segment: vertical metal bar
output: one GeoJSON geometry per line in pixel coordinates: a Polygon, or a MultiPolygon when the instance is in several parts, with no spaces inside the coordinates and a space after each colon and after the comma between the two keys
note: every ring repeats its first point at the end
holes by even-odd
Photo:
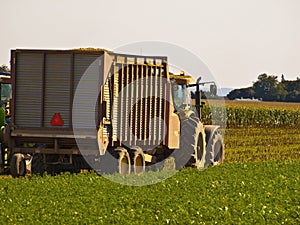
{"type": "MultiPolygon", "coordinates": [[[[96,117],[97,118],[96,125],[97,127],[101,125],[100,124],[105,114],[108,109],[107,104],[104,109],[104,102],[103,104],[104,99],[105,85],[106,82],[105,77],[106,66],[105,57],[106,57],[102,52],[102,57],[100,57],[99,62],[99,67],[98,82],[98,86],[97,84],[98,92],[97,90],[98,96],[97,101],[98,107],[96,113],[97,114],[96,117]],[[104,111],[105,109],[105,113],[104,111]]],[[[107,100],[106,103],[108,103],[107,100]]]]}
{"type": "Polygon", "coordinates": [[[153,111],[155,108],[155,106],[153,104],[153,91],[152,93],[153,87],[153,82],[152,66],[148,66],[148,77],[147,79],[149,88],[148,91],[148,99],[147,97],[148,105],[149,105],[148,110],[149,114],[147,116],[148,125],[149,125],[148,129],[147,129],[149,141],[148,139],[148,145],[151,145],[151,140],[153,139],[152,132],[151,120],[153,116],[153,111]]]}
{"type": "Polygon", "coordinates": [[[118,106],[118,136],[121,146],[123,139],[123,134],[122,129],[123,125],[122,120],[123,102],[122,85],[123,87],[123,73],[122,64],[119,64],[118,62],[118,71],[119,77],[118,94],[119,103],[118,106]]]}
{"type": "Polygon", "coordinates": [[[143,104],[142,113],[142,133],[143,145],[146,145],[147,133],[148,126],[147,121],[148,110],[147,107],[147,92],[148,88],[147,75],[147,65],[142,65],[143,69],[142,76],[143,84],[142,89],[143,87],[142,100],[143,104]]]}
{"type": "Polygon", "coordinates": [[[160,144],[159,141],[160,140],[159,135],[159,127],[158,120],[159,122],[158,116],[159,118],[158,110],[159,110],[158,93],[158,89],[159,85],[158,80],[158,71],[157,66],[154,66],[154,100],[155,109],[154,114],[154,121],[153,121],[155,129],[154,130],[155,134],[154,135],[154,145],[158,145],[160,144]]]}
{"type": "MultiPolygon", "coordinates": [[[[112,115],[113,121],[113,132],[112,130],[113,138],[118,135],[118,128],[119,130],[118,121],[118,105],[119,107],[118,98],[118,68],[116,64],[114,64],[113,69],[112,89],[113,99],[112,115]]],[[[115,146],[115,143],[112,145],[115,146]]],[[[112,141],[115,142],[115,141],[116,140],[112,141]]]]}
{"type": "Polygon", "coordinates": [[[137,110],[138,112],[137,105],[138,107],[136,99],[137,101],[138,77],[137,73],[138,69],[138,66],[135,64],[132,69],[132,75],[134,83],[133,94],[133,99],[134,103],[132,111],[132,129],[133,141],[134,145],[138,145],[137,144],[137,110]]]}
{"type": "Polygon", "coordinates": [[[196,97],[195,101],[196,105],[196,111],[197,109],[199,119],[201,119],[201,99],[200,101],[201,97],[201,94],[199,84],[197,84],[196,88],[195,97],[196,97]]]}
{"type": "Polygon", "coordinates": [[[12,101],[10,105],[11,115],[13,124],[14,122],[15,124],[15,115],[16,95],[16,70],[17,72],[16,65],[16,61],[18,60],[17,58],[17,54],[15,50],[11,50],[11,73],[12,91],[12,101]]]}
{"type": "Polygon", "coordinates": [[[124,75],[123,64],[119,64],[119,73],[121,76],[119,81],[120,81],[119,85],[120,105],[119,112],[120,134],[120,140],[124,141],[124,123],[124,119],[123,117],[125,109],[124,96],[124,75]]]}
{"type": "Polygon", "coordinates": [[[74,52],[71,53],[70,62],[70,90],[69,111],[69,128],[71,128],[73,123],[72,122],[72,114],[73,98],[73,92],[74,76],[74,52]]]}
{"type": "Polygon", "coordinates": [[[139,126],[138,126],[140,121],[139,118],[140,109],[139,94],[140,85],[139,74],[139,65],[136,65],[135,77],[136,77],[136,95],[135,115],[135,127],[136,145],[138,144],[139,138],[139,126]]]}
{"type": "Polygon", "coordinates": [[[130,115],[129,117],[130,109],[130,92],[129,87],[130,79],[129,72],[128,74],[129,68],[128,59],[126,59],[126,63],[124,67],[124,73],[126,80],[125,78],[125,83],[124,87],[126,88],[125,97],[125,110],[124,132],[124,137],[126,141],[127,146],[129,145],[130,137],[129,138],[130,122],[130,115]]]}
{"type": "Polygon", "coordinates": [[[138,112],[138,126],[137,130],[138,138],[138,145],[141,144],[142,136],[142,129],[143,117],[142,113],[143,114],[142,110],[143,108],[143,90],[144,86],[143,77],[143,67],[141,64],[139,67],[139,94],[138,101],[139,99],[138,107],[139,105],[138,112]]]}
{"type": "MultiPolygon", "coordinates": [[[[167,145],[166,140],[167,140],[166,135],[167,137],[167,130],[165,126],[164,125],[166,124],[168,126],[167,116],[168,112],[167,92],[167,84],[164,80],[163,82],[163,86],[162,105],[162,120],[163,122],[161,124],[162,129],[161,140],[163,140],[163,144],[166,145],[167,145]]],[[[164,66],[162,73],[163,77],[164,77],[166,72],[166,68],[164,66]]]]}
{"type": "Polygon", "coordinates": [[[111,73],[110,86],[111,84],[110,89],[111,108],[110,106],[111,110],[111,118],[112,128],[111,132],[112,138],[111,144],[112,142],[112,146],[114,146],[114,143],[113,138],[115,131],[116,128],[114,126],[114,119],[115,121],[114,114],[114,87],[115,89],[114,84],[115,75],[114,70],[114,63],[111,68],[111,73]]]}
{"type": "Polygon", "coordinates": [[[57,153],[58,153],[58,140],[56,137],[54,140],[54,152],[57,153]]]}
{"type": "Polygon", "coordinates": [[[143,139],[143,130],[144,122],[143,104],[144,106],[143,101],[144,101],[143,97],[143,93],[144,83],[142,78],[143,74],[143,65],[140,66],[139,77],[140,82],[139,89],[140,87],[139,94],[139,101],[140,105],[139,116],[140,119],[139,124],[139,133],[140,145],[143,139]]]}
{"type": "Polygon", "coordinates": [[[159,76],[159,100],[159,107],[158,105],[159,110],[158,115],[160,119],[159,118],[160,124],[159,122],[158,130],[159,134],[158,135],[160,140],[164,140],[163,133],[164,120],[163,115],[163,103],[162,105],[163,97],[163,84],[162,71],[162,67],[159,67],[159,72],[158,70],[159,76]]]}
{"type": "Polygon", "coordinates": [[[46,65],[46,54],[44,51],[43,55],[42,70],[42,80],[41,97],[41,120],[40,124],[41,122],[41,127],[44,127],[44,121],[45,111],[44,113],[45,107],[45,81],[46,77],[45,79],[46,67],[45,69],[46,65]]]}
{"type": "Polygon", "coordinates": [[[149,141],[149,145],[155,145],[155,130],[156,130],[154,121],[155,119],[155,113],[157,106],[155,104],[156,93],[155,92],[156,85],[155,80],[155,74],[153,72],[153,68],[155,68],[155,66],[154,65],[151,69],[151,86],[152,86],[150,94],[151,98],[150,100],[151,102],[152,107],[151,112],[150,119],[151,121],[150,126],[151,140],[149,141]]]}
{"type": "MultiPolygon", "coordinates": [[[[165,126],[166,124],[165,131],[165,139],[164,137],[165,145],[169,145],[168,141],[169,131],[170,116],[170,84],[169,82],[165,82],[165,86],[166,92],[165,90],[166,95],[165,98],[167,99],[165,113],[165,126]]],[[[165,64],[164,71],[164,78],[167,80],[169,76],[169,73],[167,61],[165,61],[164,66],[165,64]]]]}
{"type": "Polygon", "coordinates": [[[127,73],[128,79],[128,83],[130,86],[131,87],[128,93],[129,102],[128,113],[128,134],[127,132],[128,138],[128,144],[129,146],[133,146],[133,110],[134,106],[133,105],[133,97],[134,95],[133,90],[134,92],[133,83],[133,66],[132,64],[128,64],[127,66],[128,68],[127,73]]]}

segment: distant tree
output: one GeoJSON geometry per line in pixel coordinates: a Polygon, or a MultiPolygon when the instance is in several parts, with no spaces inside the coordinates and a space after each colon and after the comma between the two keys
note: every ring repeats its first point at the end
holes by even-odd
{"type": "Polygon", "coordinates": [[[250,98],[250,99],[254,97],[254,91],[252,87],[248,87],[248,88],[235,89],[230,92],[229,93],[227,96],[230,100],[238,99],[243,98],[250,98]]]}
{"type": "Polygon", "coordinates": [[[10,69],[8,68],[9,67],[3,64],[4,65],[0,66],[0,71],[3,72],[10,72],[10,69]]]}
{"type": "Polygon", "coordinates": [[[300,79],[296,79],[298,80],[290,81],[286,81],[283,83],[284,87],[284,89],[289,93],[286,96],[285,101],[294,102],[300,102],[300,79]]]}
{"type": "Polygon", "coordinates": [[[281,101],[285,101],[286,97],[288,93],[285,89],[283,84],[282,83],[278,83],[277,86],[277,92],[276,99],[274,100],[279,101],[277,100],[281,101]]]}
{"type": "Polygon", "coordinates": [[[261,98],[266,101],[282,101],[284,100],[286,95],[287,95],[287,91],[284,88],[283,84],[278,82],[277,77],[278,76],[270,75],[270,76],[264,73],[258,76],[258,80],[253,84],[253,89],[255,93],[255,97],[257,98],[261,98]]]}
{"type": "Polygon", "coordinates": [[[270,76],[264,73],[258,76],[258,81],[254,82],[252,87],[232,90],[227,96],[231,100],[238,98],[260,98],[265,101],[279,101],[296,102],[300,102],[300,79],[298,76],[296,80],[285,80],[283,73],[281,77],[281,82],[278,82],[277,77],[272,75],[270,76]]]}

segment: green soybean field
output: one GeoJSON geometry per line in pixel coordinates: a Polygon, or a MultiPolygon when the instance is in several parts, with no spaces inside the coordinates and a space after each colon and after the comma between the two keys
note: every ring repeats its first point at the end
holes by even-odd
{"type": "MultiPolygon", "coordinates": [[[[299,171],[300,165],[298,161],[289,161],[287,162],[228,163],[201,171],[190,168],[183,169],[170,178],[157,184],[146,186],[137,187],[118,184],[92,173],[74,175],[67,173],[56,176],[47,175],[42,177],[35,176],[30,179],[2,179],[0,191],[1,202],[0,207],[1,224],[136,224],[300,224],[300,207],[299,203],[300,179],[299,171]]],[[[160,173],[167,173],[167,170],[160,173]]],[[[130,179],[134,179],[135,174],[130,179]]]]}

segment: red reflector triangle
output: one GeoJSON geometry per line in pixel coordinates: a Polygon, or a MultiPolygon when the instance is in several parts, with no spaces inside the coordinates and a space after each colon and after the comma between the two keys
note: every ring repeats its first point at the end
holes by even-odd
{"type": "Polygon", "coordinates": [[[55,113],[51,121],[51,125],[54,126],[62,126],[63,124],[63,119],[62,121],[61,117],[59,113],[55,113]]]}

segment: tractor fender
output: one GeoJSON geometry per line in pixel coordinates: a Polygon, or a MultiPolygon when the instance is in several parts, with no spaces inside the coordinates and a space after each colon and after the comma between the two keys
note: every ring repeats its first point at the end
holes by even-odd
{"type": "Polygon", "coordinates": [[[216,165],[222,163],[224,160],[224,156],[225,152],[222,134],[217,129],[221,126],[213,125],[206,125],[204,129],[206,134],[206,150],[205,167],[207,167],[211,165],[216,165]]]}
{"type": "Polygon", "coordinates": [[[193,110],[177,109],[176,113],[177,113],[181,121],[182,120],[187,119],[191,117],[195,117],[196,116],[194,111],[193,110]]]}
{"type": "Polygon", "coordinates": [[[213,135],[220,126],[218,125],[204,125],[204,129],[206,136],[206,144],[207,144],[212,140],[210,139],[214,136],[213,135]]]}
{"type": "Polygon", "coordinates": [[[109,138],[107,134],[106,136],[103,132],[104,128],[104,122],[102,121],[99,127],[97,137],[98,146],[100,155],[103,156],[105,153],[109,143],[109,138]]]}

